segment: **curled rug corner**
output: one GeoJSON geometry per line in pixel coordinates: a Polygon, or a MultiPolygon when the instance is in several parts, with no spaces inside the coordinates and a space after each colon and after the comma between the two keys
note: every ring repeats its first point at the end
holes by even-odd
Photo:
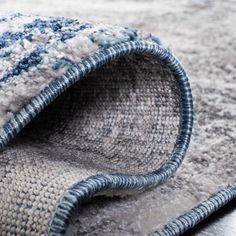
{"type": "MultiPolygon", "coordinates": [[[[175,173],[183,160],[189,144],[193,122],[192,96],[187,76],[182,66],[170,50],[164,47],[158,38],[139,30],[101,24],[83,23],[77,20],[60,17],[33,17],[17,14],[0,18],[0,150],[0,225],[1,235],[66,235],[68,228],[73,228],[73,216],[81,204],[98,195],[130,195],[158,186],[175,173]]],[[[196,224],[235,197],[236,192],[234,184],[187,213],[194,205],[179,212],[179,214],[186,213],[171,223],[165,222],[162,230],[153,232],[157,235],[179,235],[196,224]]],[[[175,219],[170,213],[169,222],[175,219]]]]}

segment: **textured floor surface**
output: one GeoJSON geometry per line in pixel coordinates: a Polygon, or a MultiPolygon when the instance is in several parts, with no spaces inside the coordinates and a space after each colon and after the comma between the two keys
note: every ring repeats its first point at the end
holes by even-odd
{"type": "MultiPolygon", "coordinates": [[[[236,181],[235,171],[236,167],[236,78],[236,33],[235,29],[236,15],[236,2],[232,0],[221,1],[195,0],[181,0],[177,2],[173,0],[164,1],[136,1],[132,0],[126,1],[118,1],[100,0],[95,2],[91,0],[83,1],[76,1],[72,0],[66,1],[51,0],[49,5],[48,0],[18,1],[8,0],[4,1],[0,0],[0,14],[20,12],[30,14],[53,15],[62,15],[76,18],[135,27],[151,32],[161,38],[165,45],[169,46],[178,57],[185,67],[190,77],[193,91],[195,111],[195,123],[191,145],[185,160],[175,177],[162,186],[138,196],[121,199],[117,198],[113,199],[99,197],[82,207],[79,212],[78,223],[78,231],[74,234],[89,235],[144,235],[160,226],[164,223],[168,222],[169,216],[178,216],[180,212],[207,198],[209,194],[219,188],[236,181]]],[[[218,214],[217,219],[212,221],[191,233],[191,235],[212,235],[227,236],[236,235],[236,209],[230,211],[228,215],[218,214]]],[[[231,208],[235,208],[235,204],[231,204],[231,208]]]]}

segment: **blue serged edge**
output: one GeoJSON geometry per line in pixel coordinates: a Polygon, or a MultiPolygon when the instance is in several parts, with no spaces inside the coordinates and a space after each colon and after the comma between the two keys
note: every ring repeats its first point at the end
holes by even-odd
{"type": "Polygon", "coordinates": [[[229,186],[226,188],[214,194],[205,201],[193,208],[188,212],[180,216],[171,222],[166,225],[160,230],[153,233],[152,236],[176,236],[181,235],[201,222],[217,211],[231,201],[236,198],[236,183],[233,185],[229,186]]]}

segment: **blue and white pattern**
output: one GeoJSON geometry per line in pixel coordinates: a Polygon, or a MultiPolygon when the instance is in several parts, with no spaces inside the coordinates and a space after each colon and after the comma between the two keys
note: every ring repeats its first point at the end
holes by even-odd
{"type": "MultiPolygon", "coordinates": [[[[31,120],[64,91],[88,73],[117,58],[123,57],[134,53],[151,55],[157,58],[168,67],[178,81],[182,99],[182,120],[180,133],[171,157],[160,169],[141,175],[111,174],[92,176],[83,181],[76,183],[64,193],[59,202],[47,230],[49,235],[63,235],[72,212],[81,204],[100,192],[110,189],[129,189],[140,190],[154,187],[162,183],[176,171],[182,162],[189,145],[193,122],[193,116],[192,97],[187,75],[179,62],[171,52],[161,44],[159,39],[149,34],[139,31],[116,26],[109,26],[101,24],[82,23],[75,19],[68,19],[60,17],[33,17],[16,14],[9,17],[1,17],[0,22],[0,58],[1,62],[0,69],[0,148],[3,152],[8,144],[31,120]]],[[[236,188],[231,186],[217,194],[191,211],[164,227],[162,231],[153,233],[155,235],[179,235],[205,218],[210,214],[231,200],[236,197],[236,188]]]]}
{"type": "MultiPolygon", "coordinates": [[[[76,63],[78,63],[83,59],[103,49],[115,44],[129,41],[133,41],[141,39],[143,33],[136,30],[131,30],[120,27],[114,27],[102,25],[93,25],[89,23],[81,23],[76,20],[67,19],[58,17],[40,18],[33,18],[28,16],[24,16],[19,13],[8,18],[2,18],[0,29],[1,34],[0,37],[1,58],[0,77],[0,93],[1,103],[0,112],[1,116],[0,121],[0,127],[31,98],[39,93],[39,83],[41,89],[45,88],[48,84],[63,74],[76,63]],[[18,95],[15,94],[14,87],[22,88],[17,90],[18,95]],[[19,97],[24,98],[19,104],[19,97]],[[33,85],[37,82],[37,86],[33,85]],[[23,91],[27,90],[27,94],[23,91]]],[[[152,43],[150,34],[144,36],[152,43]]]]}

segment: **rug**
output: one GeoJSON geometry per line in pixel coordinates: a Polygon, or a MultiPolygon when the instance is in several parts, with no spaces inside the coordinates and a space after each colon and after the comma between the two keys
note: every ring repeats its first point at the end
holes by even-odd
{"type": "MultiPolygon", "coordinates": [[[[71,235],[76,231],[79,206],[97,195],[120,196],[134,195],[157,186],[173,175],[182,162],[190,140],[193,119],[192,98],[187,76],[181,65],[168,48],[164,47],[157,37],[139,30],[101,24],[83,23],[77,20],[60,17],[30,17],[19,14],[1,18],[1,37],[0,42],[2,66],[1,71],[1,106],[0,110],[1,140],[1,201],[2,205],[1,224],[3,234],[50,235],[71,235]]],[[[235,185],[231,185],[188,212],[201,198],[193,200],[186,197],[189,201],[185,206],[176,206],[176,211],[165,212],[160,225],[165,227],[153,234],[170,235],[178,235],[192,227],[235,197],[235,185]],[[186,213],[171,223],[167,224],[173,218],[178,214],[186,213]]],[[[207,190],[212,193],[229,184],[222,176],[222,182],[211,185],[207,190]]],[[[166,198],[171,199],[172,193],[162,191],[159,204],[169,204],[166,198]]],[[[175,190],[184,191],[180,176],[173,184],[180,185],[175,190]]],[[[173,200],[173,204],[178,204],[178,200],[173,200]]]]}

